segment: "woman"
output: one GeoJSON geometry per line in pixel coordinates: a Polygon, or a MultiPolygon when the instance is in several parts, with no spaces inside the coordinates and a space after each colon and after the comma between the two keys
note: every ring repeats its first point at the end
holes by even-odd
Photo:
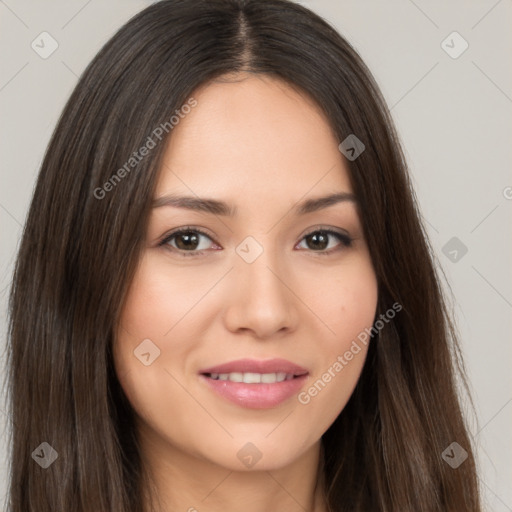
{"type": "Polygon", "coordinates": [[[416,206],[400,145],[385,103],[369,70],[346,40],[310,10],[285,0],[215,0],[210,2],[163,0],[132,18],[103,48],[84,73],[67,104],[51,140],[38,179],[19,252],[11,294],[9,384],[13,424],[10,512],[70,510],[77,511],[263,510],[360,511],[480,511],[474,458],[455,387],[458,345],[416,206]]]}

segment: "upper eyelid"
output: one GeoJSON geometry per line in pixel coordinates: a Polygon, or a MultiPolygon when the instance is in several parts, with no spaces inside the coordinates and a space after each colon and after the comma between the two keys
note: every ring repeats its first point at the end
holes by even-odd
{"type": "Polygon", "coordinates": [[[206,236],[212,240],[213,241],[215,241],[215,238],[211,235],[204,229],[203,228],[191,227],[184,227],[182,228],[178,228],[163,236],[161,240],[161,243],[166,241],[175,236],[184,232],[197,232],[201,235],[206,236]]]}

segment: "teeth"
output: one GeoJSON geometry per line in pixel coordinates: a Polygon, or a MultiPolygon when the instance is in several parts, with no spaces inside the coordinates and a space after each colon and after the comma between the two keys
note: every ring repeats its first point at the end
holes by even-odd
{"type": "Polygon", "coordinates": [[[262,374],[261,377],[261,382],[264,383],[275,383],[277,380],[277,376],[274,372],[273,374],[262,374]]]}
{"type": "Polygon", "coordinates": [[[257,373],[251,373],[247,372],[249,373],[244,373],[242,376],[242,381],[245,383],[260,383],[261,381],[262,375],[257,373]]]}
{"type": "Polygon", "coordinates": [[[238,372],[234,372],[230,373],[221,374],[215,373],[210,374],[210,378],[217,380],[228,380],[234,382],[241,382],[250,384],[259,383],[270,383],[281,382],[285,380],[290,380],[294,378],[294,374],[287,374],[283,372],[261,374],[249,372],[242,373],[238,372]]]}

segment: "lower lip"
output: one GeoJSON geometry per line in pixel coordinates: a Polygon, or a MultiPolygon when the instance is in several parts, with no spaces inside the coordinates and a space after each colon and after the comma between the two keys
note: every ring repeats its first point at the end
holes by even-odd
{"type": "Polygon", "coordinates": [[[265,409],[275,407],[299,392],[306,380],[308,375],[304,375],[280,382],[263,384],[259,383],[248,384],[241,382],[234,382],[227,380],[214,380],[201,373],[200,378],[208,384],[215,392],[234,403],[243,407],[255,409],[265,409]]]}

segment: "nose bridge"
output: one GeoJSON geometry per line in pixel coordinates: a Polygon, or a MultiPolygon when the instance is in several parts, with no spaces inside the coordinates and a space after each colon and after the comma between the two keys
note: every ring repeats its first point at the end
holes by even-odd
{"type": "Polygon", "coordinates": [[[246,280],[251,290],[264,295],[270,292],[274,295],[283,295],[282,299],[289,300],[288,294],[283,289],[284,285],[283,280],[285,276],[280,276],[281,273],[285,274],[283,263],[283,257],[279,255],[277,250],[270,242],[272,236],[266,236],[260,235],[257,240],[254,236],[248,236],[235,248],[238,256],[236,261],[235,268],[237,275],[243,285],[246,280]]]}
{"type": "Polygon", "coordinates": [[[290,273],[286,269],[286,263],[283,258],[274,247],[269,245],[270,237],[259,236],[259,240],[252,236],[247,236],[235,249],[237,254],[235,259],[233,276],[234,286],[232,298],[229,302],[229,309],[227,316],[231,329],[248,328],[258,332],[259,336],[266,336],[285,327],[292,328],[298,318],[293,294],[289,288],[290,273]]]}

